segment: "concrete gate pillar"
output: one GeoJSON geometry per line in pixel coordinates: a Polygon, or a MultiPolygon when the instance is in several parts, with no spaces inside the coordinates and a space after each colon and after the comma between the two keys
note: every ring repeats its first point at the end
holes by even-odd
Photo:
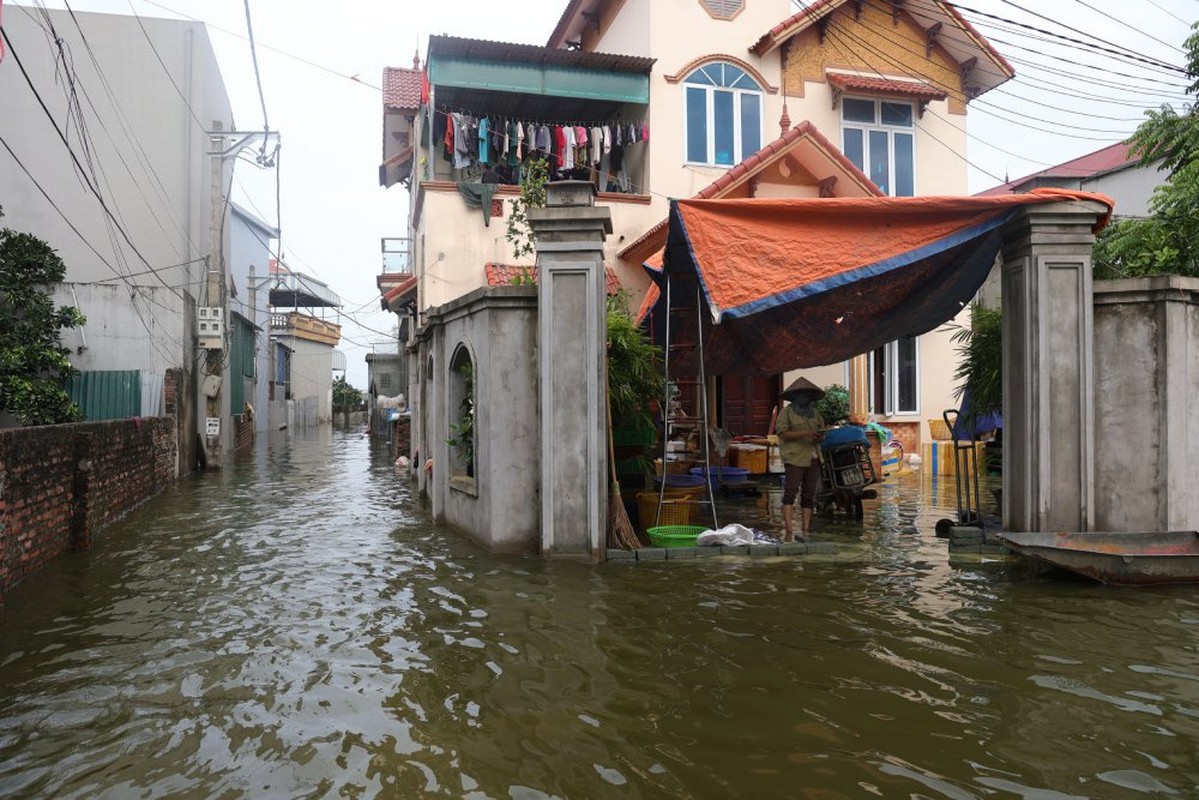
{"type": "Polygon", "coordinates": [[[1106,209],[1097,202],[1079,201],[1026,206],[1004,229],[1002,279],[1003,349],[1003,515],[1006,529],[1016,531],[1086,531],[1094,528],[1094,463],[1092,269],[1093,225],[1106,209]]]}
{"type": "Polygon", "coordinates": [[[590,182],[564,181],[547,184],[547,207],[528,211],[529,222],[537,238],[539,278],[538,329],[539,390],[541,421],[541,549],[543,554],[598,558],[602,551],[607,523],[606,351],[605,280],[603,241],[612,228],[609,209],[594,207],[595,187],[590,182]]]}

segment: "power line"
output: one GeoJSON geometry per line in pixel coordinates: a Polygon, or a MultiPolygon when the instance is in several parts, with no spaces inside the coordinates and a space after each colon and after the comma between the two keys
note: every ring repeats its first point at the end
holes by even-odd
{"type": "MultiPolygon", "coordinates": [[[[381,87],[362,80],[355,75],[348,75],[318,63],[259,41],[258,46],[312,67],[371,89],[382,91],[381,87]]],[[[247,41],[246,35],[224,28],[166,6],[153,0],[141,0],[149,5],[157,7],[187,19],[204,24],[208,27],[226,34],[247,41]]]]}
{"type": "MultiPolygon", "coordinates": [[[[249,0],[244,0],[245,13],[247,30],[253,66],[263,117],[263,127],[264,131],[269,131],[270,127],[267,117],[267,112],[261,79],[258,62],[252,25],[249,0]]],[[[263,146],[265,150],[265,137],[263,146]]]]}

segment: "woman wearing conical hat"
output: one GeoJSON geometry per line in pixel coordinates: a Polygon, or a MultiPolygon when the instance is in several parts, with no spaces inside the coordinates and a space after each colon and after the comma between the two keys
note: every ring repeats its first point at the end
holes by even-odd
{"type": "Polygon", "coordinates": [[[824,391],[804,377],[799,377],[785,388],[781,398],[789,403],[778,416],[775,429],[779,439],[780,454],[785,470],[782,506],[786,542],[795,541],[793,526],[793,510],[796,497],[800,499],[802,532],[801,541],[811,533],[813,511],[821,474],[820,441],[824,432],[823,421],[813,404],[824,396],[824,391]]]}

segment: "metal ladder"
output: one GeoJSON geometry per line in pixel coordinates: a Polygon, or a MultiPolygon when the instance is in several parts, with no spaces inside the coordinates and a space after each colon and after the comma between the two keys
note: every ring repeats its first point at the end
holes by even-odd
{"type": "Polygon", "coordinates": [[[667,445],[673,422],[684,421],[696,422],[701,437],[704,467],[703,474],[707,500],[697,501],[698,505],[707,505],[711,513],[713,529],[719,528],[710,470],[711,462],[709,436],[707,425],[709,417],[708,396],[704,363],[703,334],[703,306],[700,285],[696,280],[696,338],[697,378],[693,381],[679,381],[698,388],[700,412],[698,417],[678,417],[671,419],[671,393],[670,354],[672,349],[671,336],[671,322],[673,313],[672,280],[671,273],[667,270],[665,290],[665,326],[663,367],[664,377],[663,428],[662,441],[662,473],[655,519],[655,526],[661,517],[661,512],[667,489],[667,445]]]}

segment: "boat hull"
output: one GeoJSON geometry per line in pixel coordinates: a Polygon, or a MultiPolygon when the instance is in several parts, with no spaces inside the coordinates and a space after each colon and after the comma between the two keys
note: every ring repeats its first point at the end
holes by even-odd
{"type": "Polygon", "coordinates": [[[1118,585],[1150,585],[1188,583],[1199,583],[1199,532],[1192,531],[1158,532],[1080,533],[1074,532],[1008,532],[1000,534],[1000,538],[1013,551],[1107,584],[1118,585]]]}

